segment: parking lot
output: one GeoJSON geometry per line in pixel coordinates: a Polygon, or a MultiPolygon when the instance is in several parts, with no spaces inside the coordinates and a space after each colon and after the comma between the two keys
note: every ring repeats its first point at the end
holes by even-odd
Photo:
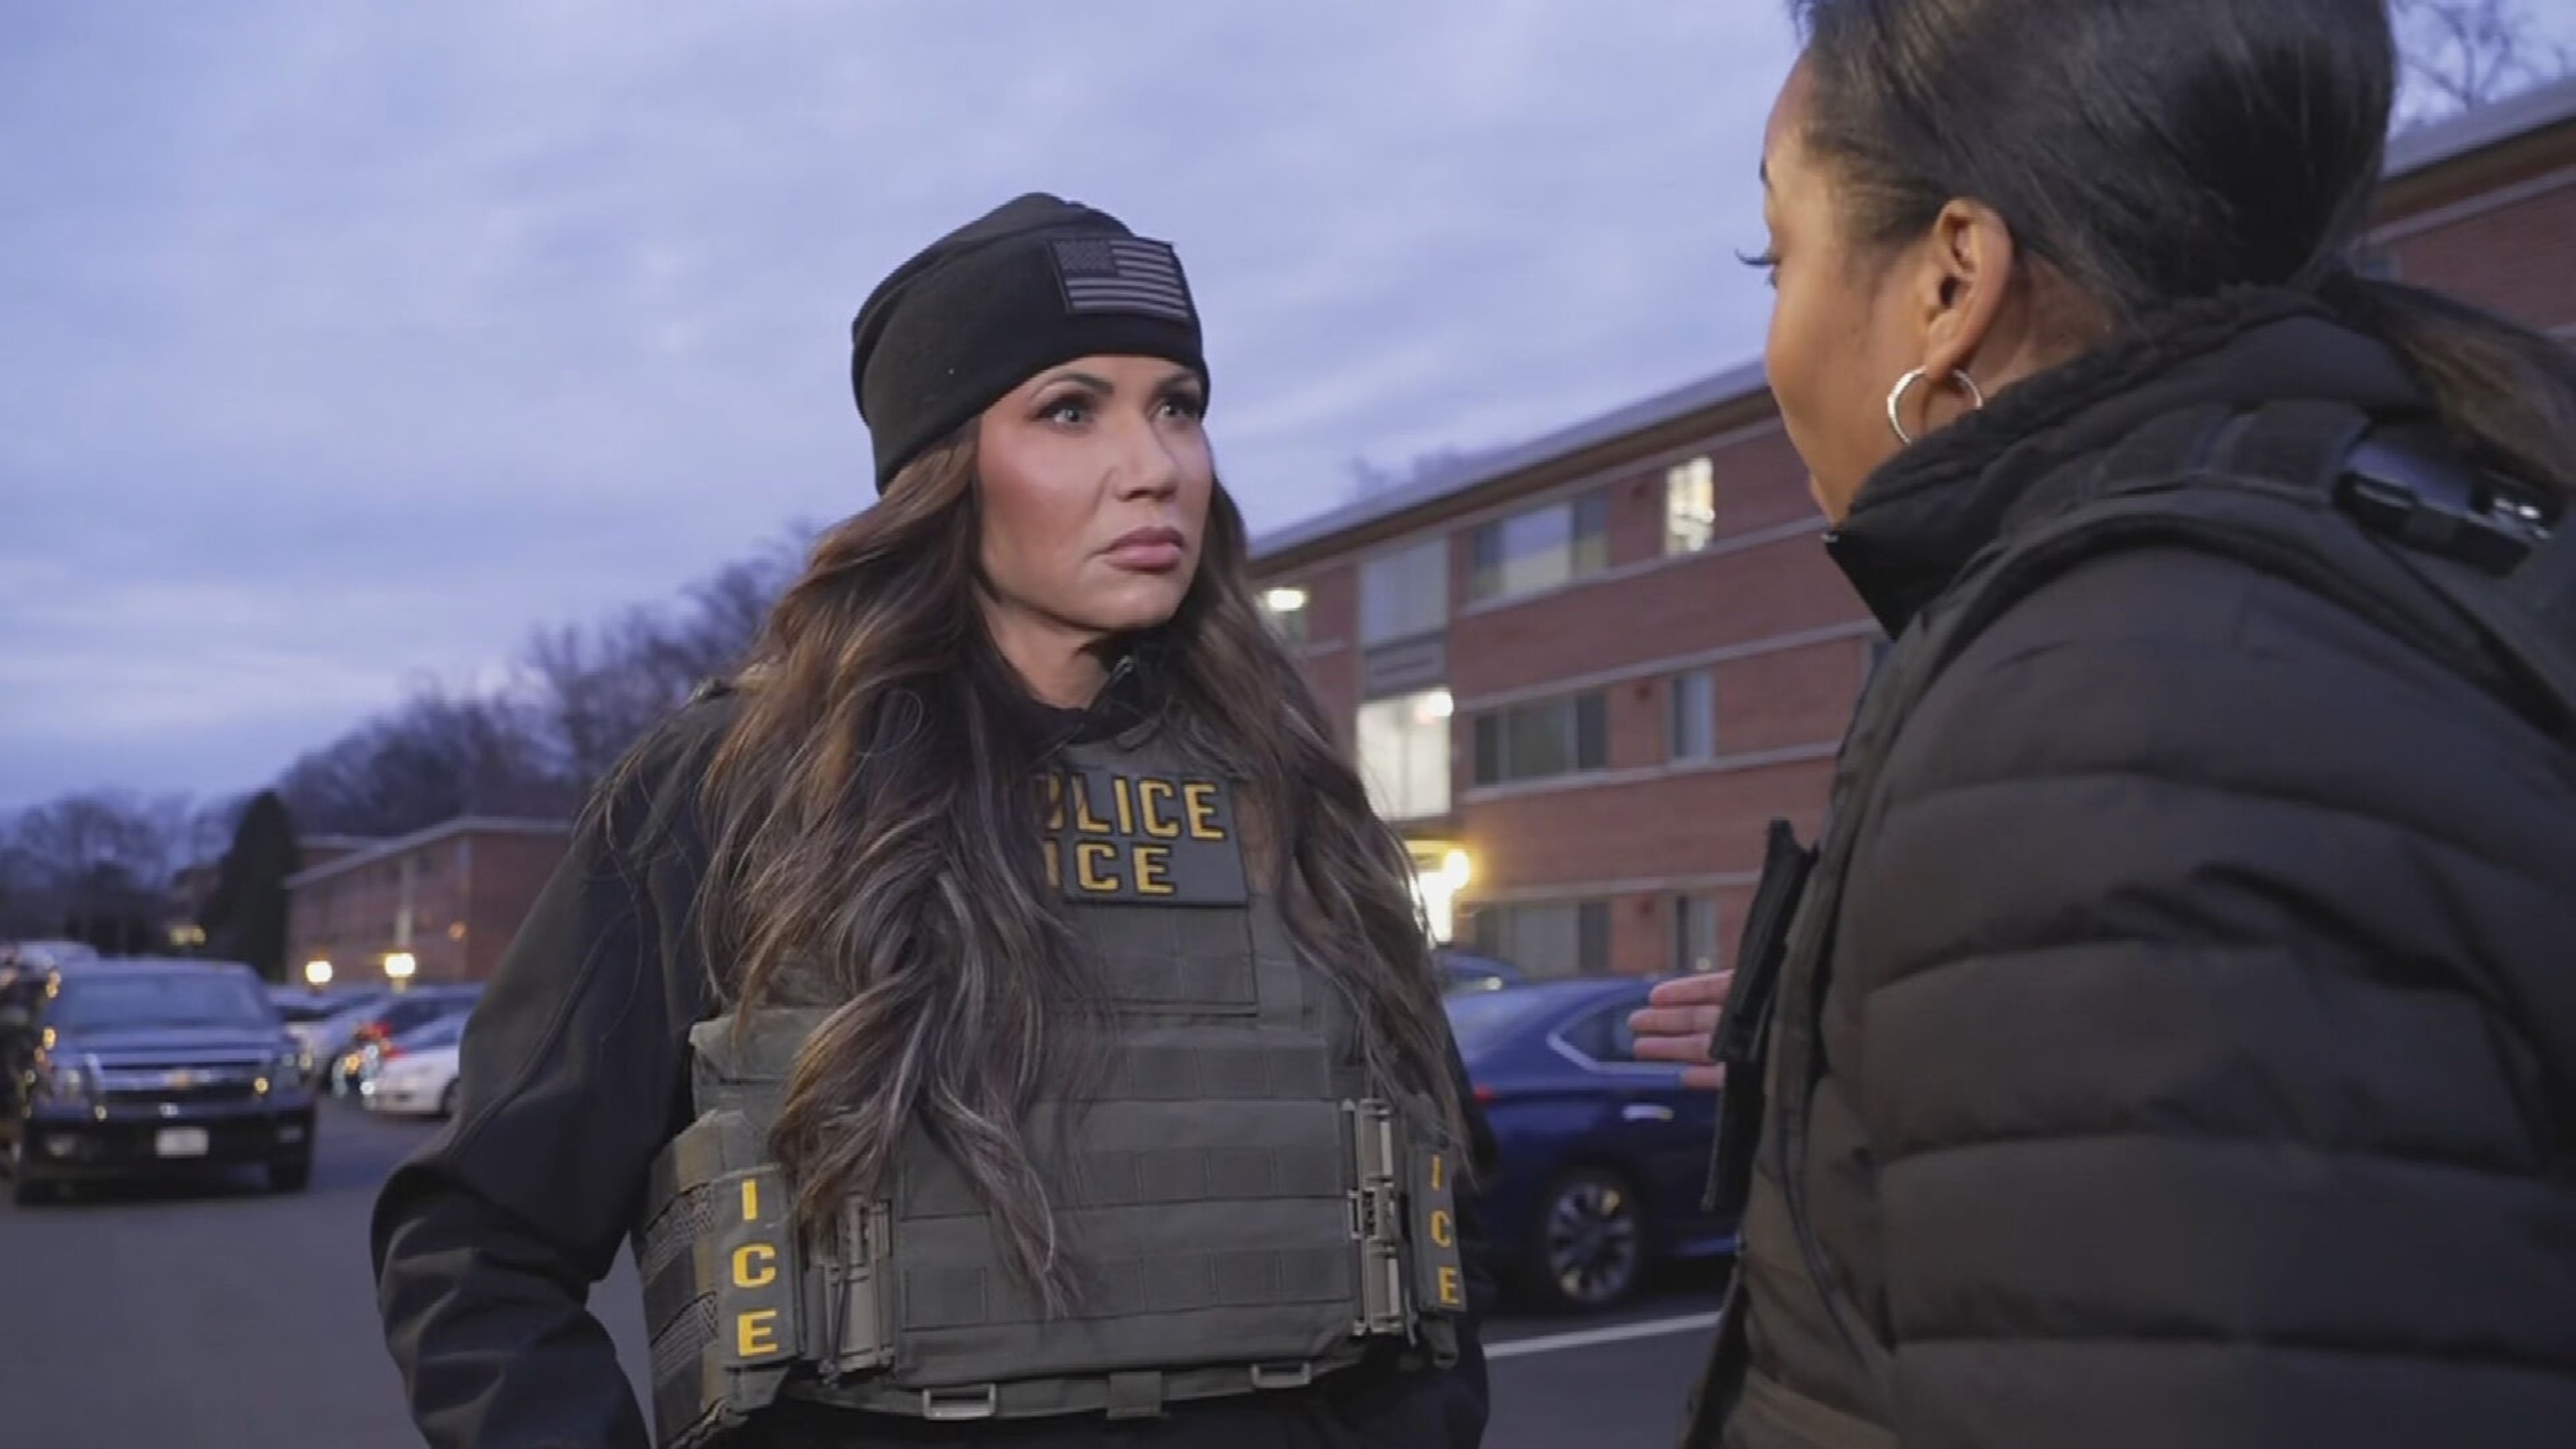
{"type": "MultiPolygon", "coordinates": [[[[63,1204],[17,1209],[0,1200],[0,1276],[9,1309],[0,1319],[0,1439],[17,1444],[107,1449],[287,1444],[379,1449],[415,1444],[376,1319],[366,1251],[366,1217],[377,1183],[430,1124],[371,1116],[341,1101],[323,1106],[316,1171],[308,1192],[272,1197],[255,1184],[91,1191],[63,1204]]],[[[1670,1445],[1681,1400],[1707,1336],[1714,1282],[1702,1269],[1631,1310],[1584,1320],[1507,1318],[1490,1331],[1495,1399],[1491,1449],[1550,1449],[1578,1442],[1604,1449],[1670,1445]]],[[[595,1300],[633,1374],[644,1364],[638,1288],[623,1262],[595,1300]]]]}

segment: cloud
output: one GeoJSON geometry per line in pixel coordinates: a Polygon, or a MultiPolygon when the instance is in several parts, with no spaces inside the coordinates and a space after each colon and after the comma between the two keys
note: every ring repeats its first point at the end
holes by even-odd
{"type": "Polygon", "coordinates": [[[874,280],[929,238],[1024,188],[1101,204],[1179,246],[1208,317],[1224,472],[1259,530],[1343,501],[1350,462],[1522,439],[1751,355],[1764,299],[1728,249],[1759,243],[1752,174],[1761,117],[1790,49],[1777,8],[1660,0],[1607,10],[1527,0],[1295,6],[773,3],[644,9],[596,0],[325,8],[250,0],[226,7],[30,6],[0,64],[0,289],[0,579],[39,581],[0,600],[0,807],[95,782],[212,790],[250,786],[428,673],[469,678],[506,662],[530,628],[646,602],[772,537],[788,518],[843,515],[869,498],[864,435],[846,394],[847,321],[874,280]]]}

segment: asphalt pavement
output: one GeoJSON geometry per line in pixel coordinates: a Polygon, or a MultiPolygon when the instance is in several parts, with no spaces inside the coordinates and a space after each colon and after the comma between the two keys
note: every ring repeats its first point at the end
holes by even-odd
{"type": "MultiPolygon", "coordinates": [[[[376,1314],[365,1239],[369,1205],[386,1172],[432,1125],[373,1116],[345,1104],[325,1104],[315,1177],[307,1192],[272,1196],[256,1180],[136,1189],[90,1189],[68,1202],[22,1209],[0,1197],[0,1443],[46,1449],[190,1449],[256,1445],[327,1445],[337,1449],[394,1449],[421,1443],[407,1419],[376,1314]]],[[[1714,1283],[1699,1271],[1621,1314],[1581,1318],[1503,1318],[1488,1331],[1495,1402],[1487,1449],[1668,1449],[1686,1388],[1706,1346],[1714,1283]]],[[[624,1260],[592,1300],[639,1383],[645,1356],[638,1285],[624,1260]]]]}

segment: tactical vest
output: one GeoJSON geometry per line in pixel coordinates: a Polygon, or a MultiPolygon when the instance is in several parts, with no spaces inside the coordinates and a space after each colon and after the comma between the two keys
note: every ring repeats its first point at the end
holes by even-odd
{"type": "MultiPolygon", "coordinates": [[[[1892,1362],[1816,1242],[1805,1200],[1807,1116],[1822,1071],[1818,1028],[1852,850],[1898,730],[1949,663],[2010,606],[2079,564],[2127,548],[2181,545],[2241,559],[2344,606],[2496,694],[2549,736],[2576,750],[2576,518],[2547,526],[2539,500],[2508,482],[2479,475],[2449,456],[2436,436],[2394,431],[2378,436],[2360,409],[2332,402],[2278,402],[2245,412],[2216,404],[2180,411],[2034,485],[1997,540],[1916,618],[1864,690],[1839,758],[1818,847],[1800,846],[1786,822],[1774,822],[1712,1055],[1728,1072],[1705,1206],[1751,1217],[1754,1196],[1787,1224],[1818,1309],[1860,1381],[1892,1389],[1892,1362]]],[[[1685,1420],[1682,1449],[1714,1449],[1730,1416],[1754,1389],[1743,1272],[1730,1282],[1711,1358],[1685,1420]]],[[[1823,1443],[1894,1444],[1886,1430],[1781,1386],[1770,1386],[1762,1412],[1823,1443]]]]}
{"type": "Polygon", "coordinates": [[[1247,868],[1233,786],[1138,733],[1062,752],[1048,781],[1047,867],[1097,965],[1116,1026],[1102,1083],[1080,1099],[1044,1100],[1025,1125],[1090,1291],[1054,1321],[1002,1261],[988,1216],[959,1166],[916,1127],[877,1192],[847,1201],[818,1235],[790,1224],[790,1185],[765,1148],[789,1067],[825,1011],[756,1010],[739,1047],[730,1015],[691,1030],[694,1121],[656,1161],[637,1252],[651,1328],[656,1420],[662,1445],[703,1446],[783,1397],[940,1421],[1084,1414],[1150,1418],[1167,1403],[1301,1387],[1387,1343],[1411,1367],[1445,1367],[1456,1358],[1454,1318],[1467,1307],[1454,1218],[1452,1150],[1429,1100],[1371,1077],[1348,1010],[1293,944],[1278,903],[1247,868]]]}

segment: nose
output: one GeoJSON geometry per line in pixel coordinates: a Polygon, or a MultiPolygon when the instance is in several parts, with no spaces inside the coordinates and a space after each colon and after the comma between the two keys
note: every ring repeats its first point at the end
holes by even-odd
{"type": "Polygon", "coordinates": [[[1133,499],[1161,499],[1177,492],[1183,466],[1171,440],[1151,417],[1131,418],[1122,432],[1120,454],[1112,478],[1116,496],[1133,499]]]}

